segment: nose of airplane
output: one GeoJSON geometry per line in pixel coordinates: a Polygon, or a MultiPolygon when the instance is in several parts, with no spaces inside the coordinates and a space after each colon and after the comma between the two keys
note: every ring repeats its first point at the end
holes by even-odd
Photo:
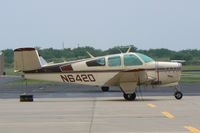
{"type": "Polygon", "coordinates": [[[170,63],[172,67],[177,67],[181,68],[182,66],[182,64],[177,62],[170,62],[170,63]]]}
{"type": "Polygon", "coordinates": [[[177,82],[180,80],[181,74],[181,69],[182,65],[181,63],[173,62],[156,62],[156,70],[157,70],[156,72],[157,80],[161,82],[163,84],[167,84],[177,82]]]}
{"type": "Polygon", "coordinates": [[[181,69],[182,68],[182,64],[180,63],[178,63],[178,65],[181,69]]]}
{"type": "Polygon", "coordinates": [[[176,63],[176,69],[177,67],[180,71],[182,67],[182,64],[180,63],[176,63]]]}
{"type": "Polygon", "coordinates": [[[175,69],[173,68],[177,69],[181,69],[182,65],[181,63],[173,62],[158,62],[156,63],[157,65],[156,64],[157,68],[170,68],[175,69]]]}

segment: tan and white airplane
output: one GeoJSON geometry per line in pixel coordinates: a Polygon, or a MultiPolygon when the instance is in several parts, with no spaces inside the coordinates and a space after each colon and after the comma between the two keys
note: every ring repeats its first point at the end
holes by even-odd
{"type": "Polygon", "coordinates": [[[136,95],[135,91],[137,86],[145,86],[152,85],[155,89],[155,87],[159,87],[174,86],[175,90],[176,90],[174,95],[176,99],[181,99],[183,95],[179,90],[179,82],[181,74],[181,69],[182,65],[180,63],[164,62],[158,62],[147,56],[140,53],[134,53],[130,52],[130,47],[126,53],[116,54],[98,57],[95,57],[88,53],[91,58],[73,61],[54,64],[55,63],[48,63],[39,55],[38,51],[34,48],[19,48],[14,50],[14,67],[15,71],[20,71],[24,72],[25,78],[28,79],[42,80],[51,81],[63,82],[68,83],[90,85],[97,86],[101,86],[103,91],[108,91],[110,86],[116,86],[120,87],[123,93],[126,100],[136,100],[136,95]]]}

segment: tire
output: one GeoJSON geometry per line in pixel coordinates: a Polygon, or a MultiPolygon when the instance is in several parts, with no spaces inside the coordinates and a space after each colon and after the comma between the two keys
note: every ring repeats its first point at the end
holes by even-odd
{"type": "Polygon", "coordinates": [[[101,87],[102,91],[104,92],[108,92],[109,91],[109,87],[101,87]]]}
{"type": "Polygon", "coordinates": [[[125,94],[124,92],[124,96],[125,100],[132,101],[136,99],[136,93],[135,92],[132,94],[125,94]]]}
{"type": "Polygon", "coordinates": [[[175,98],[178,100],[182,99],[183,96],[182,92],[178,91],[177,90],[174,94],[175,98]]]}

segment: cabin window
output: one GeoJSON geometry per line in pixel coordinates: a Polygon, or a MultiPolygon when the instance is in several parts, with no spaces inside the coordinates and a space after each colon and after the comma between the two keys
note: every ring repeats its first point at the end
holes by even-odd
{"type": "Polygon", "coordinates": [[[141,65],[144,64],[137,58],[139,57],[134,56],[136,55],[130,54],[126,54],[128,55],[124,55],[124,65],[127,66],[141,65]]]}
{"type": "Polygon", "coordinates": [[[153,59],[145,55],[140,53],[135,53],[144,60],[144,62],[148,63],[149,62],[153,61],[153,59]]]}
{"type": "Polygon", "coordinates": [[[109,66],[121,66],[121,60],[120,56],[113,56],[115,57],[110,57],[108,58],[108,62],[109,66]]]}
{"type": "Polygon", "coordinates": [[[86,62],[87,66],[90,67],[101,66],[105,66],[105,58],[99,58],[99,59],[86,62]]]}

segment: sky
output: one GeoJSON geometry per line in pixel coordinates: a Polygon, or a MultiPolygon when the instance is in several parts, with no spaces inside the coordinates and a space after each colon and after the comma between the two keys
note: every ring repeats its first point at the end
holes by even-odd
{"type": "Polygon", "coordinates": [[[0,0],[0,50],[11,48],[13,49],[23,47],[32,47],[51,48],[61,49],[64,41],[64,48],[75,48],[78,46],[91,46],[95,48],[104,50],[115,46],[132,45],[136,46],[139,49],[146,49],[165,48],[178,51],[178,50],[189,49],[200,49],[200,0],[0,0]]]}

